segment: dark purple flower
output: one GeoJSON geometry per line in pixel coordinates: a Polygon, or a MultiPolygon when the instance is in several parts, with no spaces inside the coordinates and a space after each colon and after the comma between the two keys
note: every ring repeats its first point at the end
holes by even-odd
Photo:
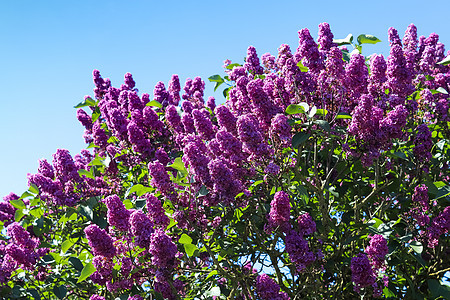
{"type": "Polygon", "coordinates": [[[354,284],[354,290],[360,294],[361,289],[371,286],[376,282],[376,278],[371,267],[370,262],[367,256],[362,253],[357,254],[359,255],[352,257],[351,262],[352,280],[354,284]]]}
{"type": "Polygon", "coordinates": [[[146,206],[148,215],[151,221],[157,226],[164,228],[168,226],[170,222],[170,220],[165,213],[165,211],[163,207],[162,206],[161,202],[158,198],[151,194],[146,194],[145,196],[147,200],[146,201],[146,206]]]}
{"type": "Polygon", "coordinates": [[[149,174],[152,178],[151,181],[151,185],[157,189],[161,194],[173,201],[176,199],[176,193],[173,184],[170,180],[170,178],[164,166],[158,161],[148,163],[149,174]]]}
{"type": "Polygon", "coordinates": [[[290,297],[284,292],[280,292],[280,286],[271,278],[266,274],[264,273],[262,274],[257,276],[255,285],[257,294],[260,299],[265,300],[290,300],[290,297]]]}
{"type": "Polygon", "coordinates": [[[159,81],[156,85],[154,89],[154,98],[157,102],[161,103],[164,107],[168,105],[169,95],[165,88],[165,86],[163,82],[159,81]]]}
{"type": "Polygon", "coordinates": [[[289,199],[289,195],[284,191],[280,191],[275,193],[274,198],[270,203],[271,207],[270,212],[268,218],[270,229],[274,229],[278,227],[283,231],[289,230],[290,226],[290,210],[291,208],[289,199]]]}
{"type": "Polygon", "coordinates": [[[175,256],[177,252],[177,246],[173,243],[171,238],[162,230],[157,229],[151,236],[149,251],[152,255],[152,263],[159,268],[166,269],[166,268],[170,270],[175,267],[175,256]]]}
{"type": "Polygon", "coordinates": [[[287,234],[285,239],[286,251],[289,255],[290,260],[294,263],[296,268],[297,272],[302,273],[309,265],[315,261],[316,257],[313,252],[309,249],[308,243],[297,231],[291,230],[289,234],[287,234]]]}
{"type": "Polygon", "coordinates": [[[316,230],[316,224],[312,218],[309,213],[305,213],[301,215],[300,215],[297,220],[298,222],[298,228],[299,232],[302,236],[306,235],[310,235],[314,233],[316,230]]]}
{"type": "Polygon", "coordinates": [[[237,132],[236,125],[237,119],[229,109],[228,107],[224,105],[219,105],[221,106],[216,107],[215,112],[217,119],[218,123],[220,127],[225,129],[232,134],[236,136],[237,136],[237,132]]]}
{"type": "Polygon", "coordinates": [[[183,128],[181,122],[181,118],[178,113],[176,107],[173,105],[169,105],[166,109],[165,113],[165,117],[168,124],[173,128],[176,133],[181,133],[183,132],[183,128]]]}
{"type": "Polygon", "coordinates": [[[87,239],[90,247],[92,248],[94,255],[99,255],[107,257],[113,257],[116,253],[116,249],[113,244],[113,240],[105,230],[100,228],[96,224],[92,224],[87,227],[84,230],[87,239]]]}
{"type": "Polygon", "coordinates": [[[244,65],[245,70],[250,73],[257,75],[259,74],[263,74],[263,69],[260,65],[259,59],[257,55],[255,47],[251,46],[250,46],[247,51],[247,55],[245,64],[244,65]]]}
{"type": "Polygon", "coordinates": [[[224,163],[222,159],[216,159],[209,161],[208,166],[210,173],[211,179],[213,183],[213,189],[214,193],[227,203],[233,200],[238,193],[242,191],[243,187],[240,181],[236,179],[233,173],[224,163]]]}
{"type": "Polygon", "coordinates": [[[262,135],[259,129],[258,123],[255,117],[251,114],[247,114],[239,117],[237,123],[237,129],[239,137],[244,146],[243,149],[248,153],[253,155],[253,156],[262,158],[270,153],[268,145],[264,140],[262,135]]]}
{"type": "Polygon", "coordinates": [[[264,66],[267,70],[273,70],[276,68],[275,57],[269,53],[266,53],[261,56],[261,59],[264,66]]]}
{"type": "Polygon", "coordinates": [[[270,136],[273,138],[277,138],[282,141],[283,145],[287,147],[290,146],[292,138],[291,129],[291,127],[288,122],[288,118],[283,114],[278,114],[273,117],[271,121],[270,136]]]}
{"type": "Polygon", "coordinates": [[[336,46],[336,44],[332,42],[334,37],[330,29],[330,25],[327,23],[321,23],[319,25],[318,42],[320,46],[320,50],[326,52],[328,52],[332,47],[336,46]]]}
{"type": "Polygon", "coordinates": [[[181,99],[180,96],[180,91],[181,89],[178,75],[174,74],[169,82],[168,87],[168,92],[170,96],[169,100],[169,104],[171,105],[178,106],[179,103],[181,99]]]}
{"type": "Polygon", "coordinates": [[[77,111],[77,118],[80,122],[87,130],[91,130],[92,128],[92,119],[83,109],[79,108],[77,111]]]}
{"type": "Polygon", "coordinates": [[[387,86],[389,89],[391,94],[394,94],[405,98],[411,94],[414,89],[412,85],[412,76],[411,71],[408,67],[403,53],[402,47],[398,44],[394,44],[391,48],[389,58],[388,56],[387,69],[386,73],[388,78],[387,82],[387,86]]]}
{"type": "Polygon", "coordinates": [[[397,31],[395,28],[391,27],[388,30],[388,39],[391,47],[394,45],[402,46],[402,44],[397,31]]]}
{"type": "Polygon", "coordinates": [[[125,207],[119,196],[115,195],[111,195],[106,197],[103,201],[106,205],[108,209],[107,218],[109,224],[113,226],[120,231],[127,232],[130,226],[129,221],[130,216],[130,212],[125,207]]]}
{"type": "Polygon", "coordinates": [[[360,54],[353,54],[351,57],[350,62],[346,65],[345,70],[345,83],[347,88],[351,95],[354,99],[359,98],[363,94],[365,94],[367,90],[368,78],[368,71],[367,67],[365,63],[365,58],[360,54]]]}
{"type": "Polygon", "coordinates": [[[381,235],[375,235],[370,238],[369,246],[366,247],[365,252],[371,260],[373,265],[375,269],[379,269],[383,267],[385,259],[385,257],[388,253],[388,248],[386,239],[381,235]]]}
{"type": "Polygon", "coordinates": [[[202,139],[206,140],[210,140],[214,137],[215,133],[215,129],[209,117],[209,113],[204,109],[201,110],[195,109],[192,112],[193,122],[194,120],[194,126],[196,131],[202,139]]]}
{"type": "Polygon", "coordinates": [[[323,54],[319,51],[318,47],[307,28],[303,28],[298,32],[299,38],[299,46],[294,56],[296,64],[301,61],[306,68],[307,66],[312,74],[318,74],[324,67],[323,63],[324,59],[323,54]]]}
{"type": "Polygon", "coordinates": [[[432,155],[430,151],[431,151],[433,144],[432,139],[432,135],[427,125],[426,124],[422,124],[417,127],[416,133],[417,132],[416,136],[414,138],[414,147],[413,152],[418,162],[427,162],[431,159],[432,155]]]}
{"type": "Polygon", "coordinates": [[[136,245],[142,248],[146,248],[149,247],[150,243],[151,236],[154,231],[153,226],[153,222],[140,210],[136,210],[131,214],[130,218],[131,232],[134,236],[136,245]]]}

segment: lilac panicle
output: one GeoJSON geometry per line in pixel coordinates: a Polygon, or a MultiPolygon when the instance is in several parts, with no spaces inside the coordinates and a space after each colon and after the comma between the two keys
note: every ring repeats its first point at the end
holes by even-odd
{"type": "Polygon", "coordinates": [[[297,220],[298,224],[298,229],[301,236],[313,234],[316,230],[316,224],[312,218],[309,213],[303,213],[305,214],[300,215],[297,220]]]}
{"type": "Polygon", "coordinates": [[[210,112],[214,112],[216,106],[215,99],[214,97],[210,96],[207,101],[206,106],[212,111],[210,112]]]}
{"type": "Polygon", "coordinates": [[[125,207],[119,196],[115,195],[111,195],[106,197],[103,201],[106,205],[108,209],[107,218],[109,224],[113,226],[118,230],[123,232],[127,232],[129,228],[129,223],[130,213],[125,207]]]}
{"type": "Polygon", "coordinates": [[[113,244],[113,240],[105,230],[100,228],[95,224],[91,224],[84,229],[84,231],[88,240],[89,245],[92,249],[95,255],[100,255],[106,257],[113,257],[116,253],[116,249],[113,244]]]}
{"type": "Polygon", "coordinates": [[[261,56],[261,60],[264,66],[267,70],[273,70],[276,68],[275,57],[269,53],[266,53],[261,56]]]}
{"type": "Polygon", "coordinates": [[[326,52],[328,52],[332,47],[336,46],[336,44],[332,42],[334,37],[330,29],[330,25],[327,23],[320,23],[319,26],[318,43],[320,46],[320,50],[326,52]]]}
{"type": "Polygon", "coordinates": [[[244,145],[243,149],[248,153],[253,155],[257,157],[262,157],[270,153],[269,148],[267,144],[264,140],[259,129],[258,123],[255,117],[251,114],[247,114],[239,117],[237,123],[237,129],[239,138],[244,145]]]}
{"type": "Polygon", "coordinates": [[[91,300],[105,300],[105,298],[101,296],[97,295],[93,295],[88,299],[91,300]]]}
{"type": "Polygon", "coordinates": [[[7,235],[11,237],[15,244],[23,248],[28,248],[26,249],[33,250],[37,245],[37,243],[31,239],[30,233],[27,231],[21,226],[16,222],[14,222],[7,226],[7,235]]]}
{"type": "Polygon", "coordinates": [[[414,24],[410,24],[405,32],[405,34],[403,38],[403,44],[405,52],[412,52],[416,53],[417,51],[418,42],[417,37],[417,29],[415,25],[414,24]]]}
{"type": "Polygon", "coordinates": [[[387,64],[387,70],[386,72],[388,80],[387,81],[387,86],[392,94],[398,95],[398,96],[406,98],[414,89],[412,85],[412,75],[410,69],[408,68],[406,60],[403,54],[402,46],[395,44],[391,48],[390,53],[387,64]]]}
{"type": "Polygon", "coordinates": [[[194,121],[191,114],[184,112],[183,112],[181,117],[181,121],[184,128],[185,133],[189,134],[190,133],[195,133],[195,130],[194,121]]]}
{"type": "Polygon", "coordinates": [[[140,210],[135,210],[130,217],[130,225],[131,232],[134,236],[136,245],[142,248],[149,248],[151,236],[154,231],[152,221],[140,210]]]}
{"type": "Polygon", "coordinates": [[[215,110],[215,114],[217,118],[218,123],[220,127],[226,130],[232,134],[236,136],[237,136],[237,132],[236,125],[237,119],[227,106],[223,105],[219,105],[221,106],[217,106],[215,110]]]}
{"type": "Polygon", "coordinates": [[[402,105],[397,105],[394,109],[389,112],[386,117],[381,120],[379,126],[380,130],[389,138],[400,138],[402,134],[402,128],[406,125],[407,121],[408,112],[406,108],[402,105]]]}
{"type": "Polygon", "coordinates": [[[174,187],[166,170],[164,166],[158,161],[148,163],[149,175],[152,177],[151,182],[151,186],[155,187],[161,194],[173,201],[176,199],[176,193],[174,187]]]}
{"type": "Polygon", "coordinates": [[[388,39],[391,47],[394,45],[402,46],[402,44],[397,31],[395,28],[391,27],[388,30],[388,39]]]}
{"type": "Polygon", "coordinates": [[[205,154],[207,153],[207,149],[204,143],[199,139],[195,139],[187,143],[184,148],[183,162],[185,163],[186,167],[190,166],[190,169],[194,175],[195,180],[201,182],[207,186],[212,188],[212,182],[210,176],[208,167],[209,159],[205,154]]]}
{"type": "Polygon", "coordinates": [[[251,46],[250,46],[247,51],[247,56],[245,64],[244,62],[244,67],[247,72],[252,73],[256,75],[261,74],[263,74],[263,67],[261,67],[258,56],[257,55],[255,47],[251,46]]]}
{"type": "Polygon", "coordinates": [[[385,259],[385,257],[388,253],[388,251],[387,240],[381,235],[375,235],[370,238],[369,246],[366,247],[365,252],[371,260],[373,265],[375,269],[379,269],[383,267],[385,259]]]}
{"type": "Polygon", "coordinates": [[[371,267],[370,262],[367,256],[362,253],[357,254],[359,255],[352,257],[351,262],[352,280],[354,284],[354,290],[359,293],[363,288],[371,286],[376,282],[376,278],[371,267]]]}
{"type": "Polygon", "coordinates": [[[175,267],[175,256],[177,252],[177,247],[172,241],[170,237],[162,230],[158,229],[151,236],[149,251],[152,255],[152,263],[159,268],[170,270],[175,267]]]}
{"type": "Polygon", "coordinates": [[[168,105],[168,93],[165,88],[165,86],[163,82],[159,81],[155,86],[154,91],[154,98],[157,102],[161,103],[164,107],[168,105]]]}
{"type": "Polygon", "coordinates": [[[222,159],[216,159],[210,161],[208,165],[210,172],[211,178],[213,182],[213,189],[214,193],[227,203],[233,200],[236,195],[241,192],[243,188],[241,182],[235,179],[233,172],[224,164],[222,159]]]}
{"type": "Polygon", "coordinates": [[[0,202],[0,222],[4,222],[4,227],[7,227],[14,219],[16,208],[10,204],[10,200],[16,200],[20,197],[13,193],[10,193],[10,194],[4,197],[3,196],[3,201],[0,202]]]}
{"type": "Polygon", "coordinates": [[[176,108],[174,105],[170,105],[166,108],[165,115],[166,120],[170,127],[172,127],[176,133],[181,133],[183,132],[183,128],[181,122],[181,118],[178,113],[176,108]]]}
{"type": "Polygon", "coordinates": [[[44,176],[49,178],[52,179],[54,178],[54,171],[53,166],[45,159],[41,159],[43,160],[39,160],[39,163],[38,172],[44,176]]]}
{"type": "Polygon", "coordinates": [[[422,124],[417,127],[416,133],[417,132],[416,136],[414,138],[414,147],[413,152],[418,162],[427,162],[431,159],[432,155],[430,151],[431,151],[433,145],[431,132],[426,124],[422,124]]]}
{"type": "Polygon", "coordinates": [[[298,32],[299,40],[299,46],[294,56],[296,64],[301,61],[306,68],[307,66],[312,74],[318,74],[323,68],[323,62],[324,58],[322,53],[319,51],[318,47],[307,28],[303,28],[298,32]]]}
{"type": "Polygon", "coordinates": [[[378,55],[376,54],[371,57],[370,64],[370,68],[371,72],[369,80],[368,90],[371,95],[376,98],[385,95],[385,90],[384,86],[387,79],[386,75],[387,65],[383,55],[378,55]]]}
{"type": "Polygon", "coordinates": [[[171,79],[168,86],[168,92],[170,96],[169,103],[171,105],[178,106],[179,103],[181,99],[180,96],[180,91],[181,89],[178,75],[174,74],[171,79]]]}
{"type": "Polygon", "coordinates": [[[286,251],[289,255],[290,260],[294,263],[298,273],[302,273],[311,263],[313,263],[316,258],[314,254],[310,249],[306,240],[295,230],[291,230],[286,236],[285,241],[286,247],[286,251]]]}
{"type": "Polygon", "coordinates": [[[271,278],[266,274],[264,273],[262,274],[257,276],[255,285],[257,294],[260,299],[265,300],[290,300],[290,297],[284,292],[280,292],[280,286],[271,278]]]}
{"type": "Polygon", "coordinates": [[[131,90],[135,88],[135,81],[134,81],[131,73],[126,73],[124,76],[124,86],[123,84],[122,89],[124,89],[131,90]]]}
{"type": "Polygon", "coordinates": [[[273,117],[273,118],[271,122],[270,135],[273,138],[279,138],[286,147],[290,145],[292,137],[291,131],[291,127],[288,122],[288,118],[283,114],[278,114],[273,117]]]}
{"type": "Polygon", "coordinates": [[[108,137],[104,129],[101,127],[101,123],[96,121],[93,126],[92,133],[93,140],[94,144],[102,148],[106,147],[108,143],[108,137]]]}
{"type": "Polygon", "coordinates": [[[415,187],[414,193],[412,197],[412,200],[417,203],[420,204],[421,208],[425,211],[429,209],[429,205],[428,188],[425,184],[423,184],[415,187]]]}
{"type": "Polygon", "coordinates": [[[346,65],[345,70],[345,81],[347,89],[349,90],[353,98],[357,98],[361,95],[366,93],[367,87],[368,70],[366,65],[364,56],[360,54],[353,54],[351,57],[350,62],[346,65]]]}
{"type": "Polygon", "coordinates": [[[88,130],[91,130],[92,128],[92,119],[83,109],[79,108],[77,111],[77,118],[82,125],[88,130]]]}
{"type": "Polygon", "coordinates": [[[216,136],[216,140],[222,152],[222,156],[227,158],[234,162],[238,162],[244,158],[242,151],[242,143],[233,135],[227,130],[222,129],[217,132],[216,136]]]}
{"type": "Polygon", "coordinates": [[[165,211],[163,207],[162,206],[161,202],[158,198],[151,194],[146,194],[146,206],[148,215],[150,219],[155,225],[156,226],[163,228],[163,229],[169,225],[170,221],[170,220],[165,213],[165,211]]]}
{"type": "Polygon", "coordinates": [[[215,133],[215,129],[209,117],[206,116],[207,115],[209,116],[209,113],[204,109],[201,110],[195,109],[192,112],[193,122],[194,120],[194,126],[196,131],[202,139],[206,140],[210,140],[214,137],[215,133]]]}
{"type": "Polygon", "coordinates": [[[57,149],[56,153],[53,155],[53,159],[52,163],[55,171],[56,178],[63,182],[63,183],[72,180],[75,182],[79,182],[82,180],[78,174],[78,169],[74,163],[73,159],[68,150],[64,149],[57,149]]]}
{"type": "Polygon", "coordinates": [[[428,229],[427,236],[428,234],[428,247],[433,248],[434,248],[438,245],[440,236],[449,232],[450,230],[450,206],[447,206],[443,211],[439,213],[439,215],[432,220],[432,224],[431,225],[428,229]]]}
{"type": "Polygon", "coordinates": [[[280,191],[275,193],[274,198],[270,203],[271,207],[268,218],[270,229],[274,229],[278,227],[283,231],[288,231],[290,228],[290,210],[291,208],[289,199],[289,195],[284,191],[280,191]]]}

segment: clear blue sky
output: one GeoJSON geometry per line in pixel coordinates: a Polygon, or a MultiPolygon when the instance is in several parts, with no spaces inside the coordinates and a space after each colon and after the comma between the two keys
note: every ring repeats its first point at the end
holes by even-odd
{"type": "Polygon", "coordinates": [[[104,1],[42,1],[0,1],[0,198],[12,191],[20,195],[26,188],[26,173],[36,173],[39,158],[50,158],[57,148],[69,149],[73,156],[85,146],[82,137],[83,129],[76,119],[74,105],[81,101],[84,95],[93,94],[92,69],[99,69],[104,77],[111,78],[113,85],[120,85],[126,72],[132,73],[140,91],[152,94],[157,81],[167,82],[173,74],[179,74],[182,83],[189,77],[201,76],[207,83],[206,96],[212,95],[223,102],[220,92],[213,94],[213,84],[206,81],[208,76],[222,72],[223,61],[228,58],[235,62],[242,62],[249,44],[255,46],[259,55],[268,52],[275,54],[279,44],[288,43],[295,52],[298,44],[297,31],[307,26],[316,39],[318,23],[329,22],[335,37],[342,38],[349,34],[369,33],[378,36],[384,43],[366,46],[363,54],[380,53],[388,55],[387,29],[391,26],[396,27],[401,35],[410,23],[415,23],[420,35],[439,34],[443,43],[450,45],[450,18],[446,15],[448,7],[447,1],[369,1],[299,1],[104,1]]]}

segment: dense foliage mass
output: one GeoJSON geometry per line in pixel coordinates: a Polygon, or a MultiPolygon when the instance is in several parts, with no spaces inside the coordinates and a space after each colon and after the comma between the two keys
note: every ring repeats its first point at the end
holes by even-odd
{"type": "Polygon", "coordinates": [[[52,162],[40,160],[37,174],[28,174],[29,190],[20,196],[10,193],[0,204],[0,268],[1,296],[5,298],[65,299],[346,299],[378,297],[419,299],[450,298],[445,276],[449,270],[450,188],[449,96],[450,86],[450,67],[437,34],[418,38],[416,27],[410,24],[402,40],[395,29],[389,29],[390,54],[365,57],[360,54],[363,44],[380,42],[371,35],[360,35],[354,45],[352,35],[342,40],[335,40],[327,23],[320,24],[317,43],[306,28],[299,31],[299,46],[294,54],[288,45],[280,45],[277,56],[266,53],[259,58],[254,47],[249,47],[244,65],[225,61],[225,77],[217,75],[208,78],[218,86],[226,83],[225,104],[216,106],[214,98],[204,99],[204,82],[199,78],[187,79],[182,93],[178,76],[174,74],[167,87],[161,81],[155,86],[153,99],[147,94],[139,94],[131,74],[126,74],[124,84],[117,88],[94,71],[95,97],[87,97],[78,106],[77,117],[86,129],[84,137],[89,147],[73,157],[65,149],[57,149],[52,162]]]}

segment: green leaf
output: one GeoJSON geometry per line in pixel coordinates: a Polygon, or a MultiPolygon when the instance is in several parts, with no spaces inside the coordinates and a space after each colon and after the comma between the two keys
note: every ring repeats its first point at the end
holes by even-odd
{"type": "Polygon", "coordinates": [[[231,70],[235,67],[241,66],[243,66],[237,63],[235,63],[228,65],[226,68],[226,69],[231,70]]]}
{"type": "Polygon", "coordinates": [[[444,65],[444,66],[450,64],[450,55],[448,55],[448,56],[444,58],[444,59],[437,63],[437,64],[444,65]]]}
{"type": "Polygon", "coordinates": [[[92,98],[88,97],[87,98],[75,106],[73,107],[75,108],[79,108],[88,106],[92,106],[92,107],[96,105],[95,99],[94,101],[92,98]]]}
{"type": "Polygon", "coordinates": [[[174,161],[175,162],[167,167],[169,167],[173,168],[181,172],[182,177],[185,177],[187,174],[188,173],[186,168],[185,167],[181,157],[177,157],[174,161]]]}
{"type": "Polygon", "coordinates": [[[313,124],[316,124],[324,130],[328,132],[332,131],[331,130],[330,124],[327,121],[323,120],[317,120],[313,122],[315,123],[313,124]]]}
{"type": "Polygon", "coordinates": [[[149,101],[146,105],[147,106],[151,106],[159,108],[162,108],[162,104],[155,100],[151,100],[153,101],[149,101]]]}
{"type": "Polygon", "coordinates": [[[23,211],[23,209],[20,209],[16,210],[14,220],[16,221],[14,222],[19,222],[21,219],[25,214],[23,211]]]}
{"type": "Polygon", "coordinates": [[[83,281],[89,277],[92,274],[96,271],[96,269],[91,262],[87,264],[82,268],[81,274],[77,282],[78,283],[82,282],[83,281]]]}
{"type": "Polygon", "coordinates": [[[126,199],[123,201],[123,205],[124,204],[126,209],[132,209],[134,206],[132,202],[130,201],[132,200],[126,199]]]}
{"type": "Polygon", "coordinates": [[[302,132],[298,132],[300,133],[295,134],[292,139],[292,147],[296,148],[300,145],[302,144],[309,139],[310,135],[309,133],[302,132]]]}
{"type": "Polygon", "coordinates": [[[333,43],[335,43],[339,46],[348,44],[352,44],[353,39],[353,35],[352,34],[348,34],[346,38],[342,39],[333,39],[333,43]]]}
{"type": "Polygon", "coordinates": [[[190,244],[183,244],[186,254],[190,257],[192,257],[194,253],[197,249],[196,245],[190,244]]]}
{"type": "Polygon", "coordinates": [[[387,288],[389,287],[385,287],[383,290],[383,293],[386,298],[394,297],[395,299],[396,295],[389,289],[387,288]]]}
{"type": "Polygon", "coordinates": [[[300,60],[297,64],[297,65],[299,68],[301,72],[308,72],[309,70],[309,68],[304,66],[300,60]]]}
{"type": "Polygon", "coordinates": [[[223,83],[224,81],[224,79],[219,75],[214,75],[212,76],[211,76],[208,78],[210,82],[218,82],[223,83]]]}
{"type": "Polygon", "coordinates": [[[410,246],[416,253],[421,254],[423,250],[423,247],[421,243],[417,241],[411,241],[410,246]]]}
{"type": "Polygon", "coordinates": [[[445,94],[449,94],[448,93],[444,88],[440,87],[437,89],[436,90],[437,92],[445,94]]]}
{"type": "Polygon", "coordinates": [[[438,297],[443,297],[443,299],[450,299],[450,286],[442,284],[438,280],[432,279],[428,279],[427,282],[428,282],[428,286],[433,296],[433,297],[437,298],[438,297]]]}
{"type": "Polygon", "coordinates": [[[217,89],[217,88],[224,82],[216,82],[215,86],[214,87],[214,93],[217,89]]]}
{"type": "Polygon", "coordinates": [[[317,111],[317,107],[315,106],[313,106],[310,111],[309,114],[309,118],[313,118],[317,111]]]}
{"type": "Polygon", "coordinates": [[[68,239],[64,241],[61,246],[61,249],[63,253],[67,252],[67,251],[74,243],[74,242],[68,239]]]}
{"type": "Polygon", "coordinates": [[[12,206],[18,209],[25,209],[26,207],[25,203],[20,199],[16,200],[11,200],[9,201],[12,206]]]}
{"type": "Polygon", "coordinates": [[[212,270],[214,271],[211,271],[208,275],[205,280],[206,280],[211,277],[218,274],[218,271],[216,270],[212,270]]]}
{"type": "Polygon", "coordinates": [[[80,259],[76,257],[70,257],[68,261],[69,261],[69,262],[77,271],[81,271],[83,269],[83,265],[80,259]]]}
{"type": "Polygon", "coordinates": [[[290,115],[295,114],[305,113],[309,111],[309,105],[305,102],[303,102],[299,104],[293,104],[289,105],[286,109],[286,113],[290,115]]]}
{"type": "Polygon", "coordinates": [[[178,242],[182,244],[192,244],[192,238],[191,238],[186,234],[182,234],[182,235],[179,240],[178,242]]]}
{"type": "Polygon", "coordinates": [[[342,112],[341,112],[336,115],[336,119],[352,119],[352,116],[350,114],[342,112]]]}
{"type": "Polygon", "coordinates": [[[66,286],[64,285],[59,286],[55,285],[53,288],[53,291],[56,296],[60,299],[62,299],[66,296],[67,290],[66,286]]]}
{"type": "Polygon", "coordinates": [[[136,184],[129,188],[125,195],[126,199],[130,194],[135,193],[136,193],[138,197],[140,197],[145,194],[154,190],[150,187],[146,187],[141,184],[136,184]]]}
{"type": "Polygon", "coordinates": [[[328,114],[328,110],[324,109],[317,109],[316,114],[316,115],[325,116],[328,114]]]}
{"type": "Polygon", "coordinates": [[[359,44],[375,44],[382,41],[372,35],[366,34],[360,34],[357,39],[359,44]]]}
{"type": "Polygon", "coordinates": [[[34,194],[39,194],[39,190],[37,186],[34,184],[30,184],[29,189],[28,187],[28,191],[29,191],[34,194]]]}
{"type": "Polygon", "coordinates": [[[232,86],[229,87],[223,90],[223,94],[224,98],[227,98],[228,96],[229,91],[234,87],[232,86]]]}
{"type": "Polygon", "coordinates": [[[88,178],[95,179],[95,176],[90,172],[84,169],[80,169],[79,171],[78,169],[78,175],[79,173],[80,177],[84,175],[85,176],[88,178]]]}

